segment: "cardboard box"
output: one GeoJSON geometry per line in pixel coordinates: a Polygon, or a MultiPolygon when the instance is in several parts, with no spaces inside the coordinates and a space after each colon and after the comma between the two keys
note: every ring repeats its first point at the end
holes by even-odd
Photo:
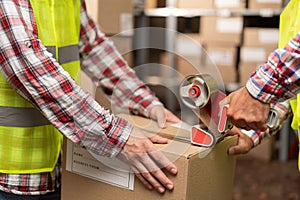
{"type": "Polygon", "coordinates": [[[240,62],[238,67],[239,71],[239,80],[241,84],[241,85],[245,85],[251,74],[254,73],[257,68],[261,63],[249,62],[240,62]]]}
{"type": "Polygon", "coordinates": [[[203,38],[200,34],[196,33],[189,33],[185,34],[179,33],[181,34],[177,34],[176,41],[176,48],[175,50],[178,55],[199,56],[203,53],[204,46],[203,45],[203,38]]]}
{"type": "Polygon", "coordinates": [[[108,0],[100,0],[96,1],[92,0],[88,0],[86,1],[88,12],[90,11],[91,15],[102,28],[106,34],[111,35],[122,33],[125,35],[132,35],[134,26],[133,25],[134,21],[133,17],[134,13],[134,0],[116,0],[112,1],[108,0]]]}
{"type": "MultiPolygon", "coordinates": [[[[107,183],[94,180],[93,177],[85,177],[75,173],[66,170],[66,162],[64,162],[62,177],[62,199],[65,200],[101,200],[130,200],[137,199],[151,200],[155,199],[174,200],[193,200],[197,199],[212,200],[232,200],[233,184],[235,172],[235,156],[228,156],[227,150],[230,146],[236,143],[236,137],[228,137],[219,143],[210,151],[207,149],[192,145],[188,143],[172,140],[167,145],[158,145],[157,147],[161,149],[169,159],[173,161],[179,170],[176,176],[170,176],[170,179],[174,182],[175,186],[174,190],[170,192],[168,190],[164,195],[159,194],[155,191],[150,191],[143,186],[136,177],[134,181],[134,189],[131,190],[111,185],[107,183]]],[[[172,137],[177,133],[185,135],[187,131],[170,126],[162,130],[157,129],[156,122],[152,122],[148,119],[132,116],[128,119],[136,125],[144,128],[153,132],[159,130],[161,135],[172,137]]],[[[66,154],[63,159],[66,161],[66,154]]],[[[65,148],[64,153],[67,153],[65,148]]]]}
{"type": "Polygon", "coordinates": [[[240,61],[245,62],[263,63],[266,62],[269,56],[277,47],[275,46],[265,46],[267,47],[259,46],[249,46],[251,47],[246,46],[242,46],[240,50],[240,61]]]}
{"type": "MultiPolygon", "coordinates": [[[[199,74],[200,72],[199,67],[201,66],[200,62],[201,64],[200,56],[190,56],[186,55],[188,56],[177,56],[175,57],[176,61],[176,69],[179,74],[183,76],[181,77],[185,77],[192,74],[199,74]]],[[[161,64],[166,65],[168,66],[169,60],[168,54],[164,53],[162,53],[160,57],[161,63],[161,64]]]]}
{"type": "Polygon", "coordinates": [[[134,59],[132,47],[132,36],[118,35],[114,35],[110,37],[109,37],[111,41],[113,41],[117,49],[123,57],[127,63],[130,67],[134,67],[134,59]]]}
{"type": "Polygon", "coordinates": [[[199,0],[201,1],[197,0],[177,0],[177,7],[180,8],[189,8],[206,9],[212,9],[214,8],[213,3],[214,5],[214,0],[205,0],[207,1],[199,0]]]}
{"type": "Polygon", "coordinates": [[[206,9],[241,9],[246,8],[246,4],[245,0],[208,0],[204,1],[198,0],[177,0],[177,7],[180,8],[187,8],[206,9]]]}
{"type": "Polygon", "coordinates": [[[276,46],[278,43],[279,32],[278,28],[260,28],[250,27],[246,27],[244,30],[243,45],[246,46],[267,46],[276,47],[276,46]]]}
{"type": "MultiPolygon", "coordinates": [[[[175,66],[178,73],[179,73],[184,77],[188,75],[201,73],[201,67],[203,67],[205,60],[204,61],[204,56],[205,50],[202,44],[202,37],[198,34],[178,34],[176,40],[175,59],[176,59],[175,63],[177,65],[175,66]]],[[[160,57],[160,62],[161,64],[169,66],[169,57],[167,53],[162,53],[160,57]]]]}
{"type": "Polygon", "coordinates": [[[234,10],[245,9],[246,7],[246,0],[214,0],[214,8],[217,9],[227,9],[234,10]]]}
{"type": "Polygon", "coordinates": [[[248,0],[248,8],[251,9],[281,9],[283,6],[283,0],[248,0]]]}
{"type": "Polygon", "coordinates": [[[144,3],[144,8],[147,9],[151,9],[159,7],[158,6],[157,2],[158,4],[157,0],[145,0],[144,3]]]}
{"type": "Polygon", "coordinates": [[[243,18],[241,17],[225,17],[207,16],[203,16],[202,18],[201,16],[200,29],[200,33],[203,37],[203,39],[206,43],[227,45],[236,46],[240,45],[242,40],[243,22],[243,18]]]}
{"type": "Polygon", "coordinates": [[[233,46],[220,46],[207,44],[206,46],[206,50],[208,57],[207,59],[211,59],[209,60],[214,63],[219,71],[225,84],[230,83],[236,82],[237,78],[237,47],[233,46]]]}

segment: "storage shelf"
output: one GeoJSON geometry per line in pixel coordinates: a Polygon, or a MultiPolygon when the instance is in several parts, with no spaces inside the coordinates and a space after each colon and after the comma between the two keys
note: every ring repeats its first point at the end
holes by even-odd
{"type": "Polygon", "coordinates": [[[167,17],[171,16],[182,17],[187,17],[187,18],[203,16],[219,16],[223,17],[242,16],[255,16],[268,17],[279,16],[283,10],[265,9],[252,10],[248,9],[237,10],[223,9],[196,9],[170,8],[166,7],[164,8],[147,9],[145,10],[145,14],[146,16],[155,17],[167,17]]]}

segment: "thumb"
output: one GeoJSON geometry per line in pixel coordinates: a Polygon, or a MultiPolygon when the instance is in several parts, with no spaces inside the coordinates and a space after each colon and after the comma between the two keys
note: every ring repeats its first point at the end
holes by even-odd
{"type": "Polygon", "coordinates": [[[165,128],[166,124],[166,114],[163,106],[154,106],[150,111],[150,117],[151,119],[155,119],[157,122],[159,127],[161,128],[165,128]]]}
{"type": "Polygon", "coordinates": [[[165,113],[163,113],[159,112],[157,115],[157,122],[159,127],[161,128],[165,128],[166,124],[166,117],[165,113]]]}

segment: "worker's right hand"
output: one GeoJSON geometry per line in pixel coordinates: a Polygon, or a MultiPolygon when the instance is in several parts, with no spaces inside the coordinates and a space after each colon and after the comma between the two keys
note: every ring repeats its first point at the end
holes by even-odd
{"type": "Polygon", "coordinates": [[[134,127],[123,149],[118,156],[119,159],[128,164],[139,179],[147,188],[151,189],[155,188],[159,193],[163,193],[167,190],[165,189],[172,190],[174,187],[173,183],[162,170],[163,167],[170,173],[174,175],[178,174],[176,166],[167,159],[164,154],[154,147],[153,143],[157,143],[162,144],[168,143],[168,139],[162,137],[145,131],[138,128],[134,127]]]}
{"type": "Polygon", "coordinates": [[[227,111],[227,118],[236,126],[243,129],[248,130],[256,130],[267,131],[266,119],[267,120],[270,107],[271,106],[267,103],[262,102],[254,98],[248,91],[246,87],[242,87],[242,88],[229,94],[225,99],[221,101],[220,105],[229,104],[229,107],[227,111]]]}

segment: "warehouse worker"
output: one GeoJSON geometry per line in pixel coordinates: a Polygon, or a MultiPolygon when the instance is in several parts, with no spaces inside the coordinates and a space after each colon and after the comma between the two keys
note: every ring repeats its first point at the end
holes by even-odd
{"type": "MultiPolygon", "coordinates": [[[[280,29],[279,48],[271,53],[266,63],[261,65],[251,77],[246,84],[246,86],[230,94],[223,103],[229,103],[228,118],[238,127],[247,130],[252,130],[268,131],[266,124],[266,121],[271,103],[282,102],[290,100],[291,105],[294,115],[292,126],[295,130],[299,128],[300,120],[300,64],[300,19],[299,17],[300,1],[296,0],[291,0],[282,13],[280,19],[280,29]]],[[[230,149],[229,153],[233,154],[237,151],[243,153],[247,152],[247,146],[252,145],[244,141],[249,141],[247,137],[244,137],[235,148],[230,149]]],[[[288,106],[283,106],[283,111],[280,115],[282,119],[286,118],[289,112],[288,106]]],[[[300,166],[300,158],[299,160],[299,168],[300,166]]]]}
{"type": "Polygon", "coordinates": [[[159,166],[162,166],[174,176],[177,172],[177,167],[153,147],[153,143],[168,143],[167,139],[142,131],[125,120],[112,114],[99,105],[90,95],[83,91],[77,83],[80,67],[94,82],[98,86],[102,87],[111,97],[112,101],[119,106],[128,108],[131,112],[149,117],[158,121],[159,125],[163,127],[166,120],[177,122],[179,119],[164,107],[148,88],[137,78],[134,72],[127,64],[112,44],[99,29],[91,18],[87,14],[84,0],[40,0],[17,1],[3,0],[0,4],[0,59],[1,67],[0,86],[1,90],[0,96],[0,199],[39,199],[40,195],[52,199],[59,199],[60,171],[60,164],[59,159],[63,135],[73,142],[82,144],[90,151],[98,155],[110,157],[117,157],[128,163],[145,186],[161,193],[174,187],[172,183],[159,166]],[[53,193],[56,189],[57,194],[53,193]]]}

